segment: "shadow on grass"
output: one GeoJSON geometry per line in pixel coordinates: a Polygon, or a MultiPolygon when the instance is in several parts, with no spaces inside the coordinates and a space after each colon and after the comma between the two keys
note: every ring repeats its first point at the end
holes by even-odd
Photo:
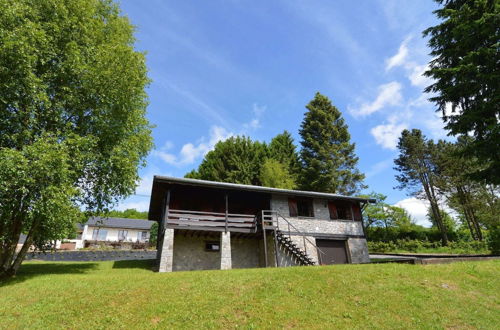
{"type": "Polygon", "coordinates": [[[155,265],[155,259],[149,259],[145,260],[130,260],[114,261],[113,266],[112,268],[117,269],[141,269],[152,270],[155,265]]]}
{"type": "Polygon", "coordinates": [[[4,280],[0,280],[0,287],[11,285],[23,282],[38,276],[48,275],[55,274],[84,274],[98,267],[97,263],[84,262],[86,263],[34,263],[22,264],[18,272],[15,277],[8,279],[4,280]]]}

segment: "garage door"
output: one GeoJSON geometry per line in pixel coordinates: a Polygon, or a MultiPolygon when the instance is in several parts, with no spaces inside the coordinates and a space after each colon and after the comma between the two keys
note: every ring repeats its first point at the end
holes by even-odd
{"type": "Polygon", "coordinates": [[[345,264],[349,262],[348,260],[346,248],[346,240],[324,240],[316,239],[316,244],[323,253],[320,253],[321,257],[321,263],[326,265],[331,264],[345,264]]]}

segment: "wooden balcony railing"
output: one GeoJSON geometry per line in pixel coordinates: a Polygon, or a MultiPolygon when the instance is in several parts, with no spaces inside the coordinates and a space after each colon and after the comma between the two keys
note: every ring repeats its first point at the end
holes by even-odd
{"type": "Polygon", "coordinates": [[[257,231],[256,215],[244,214],[220,213],[210,212],[206,212],[187,210],[170,209],[168,212],[167,225],[169,228],[202,230],[231,231],[254,233],[257,231]]]}

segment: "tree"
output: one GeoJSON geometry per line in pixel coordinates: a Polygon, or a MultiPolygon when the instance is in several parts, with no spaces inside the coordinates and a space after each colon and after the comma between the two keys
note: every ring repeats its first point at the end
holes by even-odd
{"type": "Polygon", "coordinates": [[[499,88],[500,68],[500,54],[498,47],[500,32],[500,2],[492,0],[435,0],[443,6],[434,12],[441,22],[437,25],[424,30],[424,36],[430,36],[428,44],[432,50],[431,54],[433,58],[425,75],[434,79],[434,83],[427,87],[425,91],[433,94],[430,100],[434,101],[441,112],[450,134],[456,136],[467,136],[471,133],[475,137],[463,151],[466,156],[474,155],[484,165],[472,173],[472,177],[479,181],[485,180],[491,184],[500,185],[500,153],[495,151],[500,150],[500,92],[499,88]],[[450,107],[452,112],[448,113],[450,107]]]}
{"type": "Polygon", "coordinates": [[[443,246],[448,244],[447,228],[443,221],[439,205],[436,183],[437,177],[439,176],[436,164],[436,148],[432,140],[428,141],[419,129],[413,129],[411,132],[404,129],[398,143],[399,155],[394,161],[395,165],[394,169],[400,173],[395,177],[399,184],[398,189],[403,190],[408,190],[410,195],[420,198],[425,198],[429,201],[435,223],[439,230],[443,246]]]}
{"type": "Polygon", "coordinates": [[[326,96],[316,93],[314,99],[306,106],[308,110],[305,114],[300,131],[302,148],[301,153],[302,169],[300,177],[300,184],[302,189],[315,191],[337,193],[347,195],[352,195],[365,187],[362,182],[365,176],[356,167],[358,160],[354,152],[355,144],[350,142],[350,135],[341,113],[326,96]]]}
{"type": "Polygon", "coordinates": [[[384,241],[389,241],[390,237],[391,231],[396,231],[396,234],[409,231],[413,223],[409,214],[403,209],[399,207],[387,204],[385,201],[388,196],[378,193],[372,192],[371,194],[362,196],[362,197],[375,199],[376,203],[367,205],[363,214],[363,223],[368,239],[373,239],[372,234],[374,227],[383,228],[382,239],[384,241]]]}
{"type": "MultiPolygon", "coordinates": [[[[448,213],[441,209],[440,212],[441,220],[444,224],[447,230],[447,233],[448,237],[453,236],[457,228],[457,224],[456,222],[448,213]]],[[[435,217],[435,216],[431,208],[429,207],[427,211],[427,219],[431,222],[433,227],[438,229],[439,231],[438,221],[435,217]]]]}
{"type": "Polygon", "coordinates": [[[267,156],[267,146],[263,143],[256,141],[252,141],[249,137],[236,136],[217,143],[212,151],[208,152],[199,167],[197,171],[192,171],[185,175],[186,177],[213,181],[260,185],[260,168],[267,156]]]}
{"type": "Polygon", "coordinates": [[[135,209],[131,208],[133,209],[127,209],[123,211],[113,210],[110,211],[104,214],[103,215],[103,216],[108,217],[125,218],[136,219],[143,219],[147,220],[148,218],[148,212],[146,211],[139,211],[135,209]]]}
{"type": "Polygon", "coordinates": [[[121,16],[117,5],[108,0],[80,0],[62,1],[40,0],[0,0],[0,119],[0,248],[0,277],[7,277],[15,274],[30,246],[42,249],[48,241],[65,238],[74,230],[74,224],[85,219],[81,210],[95,214],[102,212],[119,199],[134,192],[138,179],[137,168],[144,164],[145,157],[152,146],[151,129],[145,115],[147,100],[145,88],[149,82],[143,54],[134,50],[133,28],[126,17],[121,16]],[[21,233],[28,235],[20,253],[14,252],[21,233]]]}
{"type": "Polygon", "coordinates": [[[296,183],[301,169],[300,164],[299,156],[296,150],[296,147],[290,133],[286,130],[281,134],[279,134],[272,139],[268,146],[268,150],[269,156],[284,165],[288,172],[296,183]]]}
{"type": "Polygon", "coordinates": [[[456,143],[452,143],[444,141],[439,141],[436,146],[436,160],[440,175],[436,181],[437,186],[441,193],[446,196],[448,205],[459,213],[470,231],[472,238],[476,240],[482,240],[483,236],[479,219],[477,213],[477,208],[474,204],[474,195],[481,189],[481,184],[471,181],[468,174],[474,171],[477,166],[477,159],[470,157],[465,157],[461,151],[466,143],[467,139],[460,137],[456,143]]]}
{"type": "Polygon", "coordinates": [[[285,165],[274,159],[270,158],[271,159],[266,159],[261,168],[260,173],[260,181],[263,186],[278,188],[287,189],[294,189],[296,186],[294,179],[290,173],[285,165]]]}

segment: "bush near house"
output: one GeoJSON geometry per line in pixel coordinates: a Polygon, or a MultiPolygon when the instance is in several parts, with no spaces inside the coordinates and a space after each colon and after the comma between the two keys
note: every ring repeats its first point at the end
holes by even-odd
{"type": "Polygon", "coordinates": [[[439,253],[462,254],[490,254],[491,252],[488,248],[487,242],[483,241],[453,241],[448,243],[448,246],[444,246],[439,242],[435,242],[416,240],[408,240],[403,239],[387,242],[368,242],[368,248],[370,253],[403,253],[407,252],[420,253],[439,253]]]}

